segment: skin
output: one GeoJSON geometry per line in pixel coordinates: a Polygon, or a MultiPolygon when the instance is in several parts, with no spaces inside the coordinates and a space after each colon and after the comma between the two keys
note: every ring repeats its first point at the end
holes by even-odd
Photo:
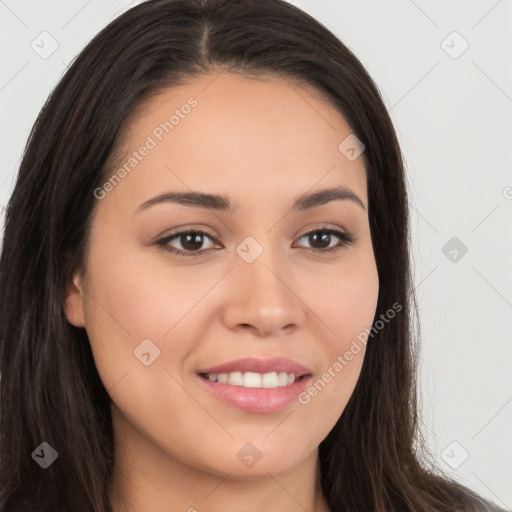
{"type": "MultiPolygon", "coordinates": [[[[112,417],[116,442],[115,466],[111,484],[111,498],[115,512],[192,511],[241,511],[328,511],[319,486],[318,446],[339,419],[357,383],[364,355],[364,348],[306,405],[296,402],[274,413],[249,413],[222,401],[201,386],[197,370],[247,356],[262,358],[283,355],[311,368],[314,382],[347,351],[358,334],[373,324],[379,285],[369,228],[366,175],[362,157],[350,162],[338,149],[340,142],[353,132],[345,120],[316,89],[294,85],[277,77],[258,80],[224,72],[201,76],[152,98],[132,120],[125,145],[129,153],[139,148],[156,127],[192,96],[199,102],[125,178],[96,203],[84,268],[76,271],[67,288],[65,307],[69,323],[86,329],[100,376],[112,400],[112,417]],[[164,202],[137,213],[140,203],[165,192],[191,190],[225,195],[238,204],[238,214],[164,202]],[[339,185],[347,186],[363,201],[364,208],[349,200],[336,200],[302,213],[289,210],[299,195],[339,185]],[[195,251],[206,251],[203,257],[178,257],[155,244],[160,237],[192,228],[208,231],[195,251]],[[352,234],[356,241],[331,254],[311,251],[337,245],[340,240],[334,235],[323,245],[303,235],[325,226],[352,234]],[[160,349],[160,356],[147,367],[134,355],[134,349],[147,337],[160,349]],[[250,265],[234,250],[249,235],[264,249],[261,255],[250,265]],[[246,468],[236,454],[250,440],[263,456],[255,465],[246,468]]],[[[187,247],[183,236],[166,244],[181,250],[187,247]]]]}

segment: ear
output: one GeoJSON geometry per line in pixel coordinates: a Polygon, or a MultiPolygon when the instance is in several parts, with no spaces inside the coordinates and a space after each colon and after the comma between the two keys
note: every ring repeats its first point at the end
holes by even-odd
{"type": "Polygon", "coordinates": [[[69,281],[66,286],[64,306],[65,313],[68,320],[71,324],[77,327],[85,327],[85,319],[83,295],[82,278],[80,273],[76,272],[69,281]]]}

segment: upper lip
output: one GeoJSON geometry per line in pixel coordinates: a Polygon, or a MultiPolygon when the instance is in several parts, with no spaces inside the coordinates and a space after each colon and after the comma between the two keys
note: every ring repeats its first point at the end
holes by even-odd
{"type": "Polygon", "coordinates": [[[213,367],[211,367],[198,371],[198,373],[210,374],[215,373],[229,373],[238,371],[241,372],[251,372],[264,374],[274,372],[278,373],[283,372],[293,374],[298,377],[312,373],[310,369],[295,361],[284,357],[275,357],[268,359],[260,359],[249,357],[230,361],[213,367]]]}

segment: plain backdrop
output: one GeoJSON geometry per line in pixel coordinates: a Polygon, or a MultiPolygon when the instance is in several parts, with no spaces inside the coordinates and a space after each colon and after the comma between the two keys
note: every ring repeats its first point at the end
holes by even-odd
{"type": "MultiPolygon", "coordinates": [[[[443,1],[439,0],[299,0],[291,2],[312,15],[336,34],[362,62],[379,87],[397,131],[406,162],[412,225],[412,252],[422,338],[420,382],[422,393],[423,431],[439,464],[456,478],[509,510],[512,506],[512,442],[512,388],[511,383],[512,341],[512,154],[512,0],[443,1]]],[[[26,139],[40,109],[72,59],[113,18],[136,3],[123,0],[0,0],[0,212],[9,199],[26,139]]]]}

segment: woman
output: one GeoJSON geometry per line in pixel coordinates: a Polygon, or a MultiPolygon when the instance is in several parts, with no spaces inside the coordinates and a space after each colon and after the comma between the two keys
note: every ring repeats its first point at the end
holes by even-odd
{"type": "Polygon", "coordinates": [[[394,129],[374,83],[356,57],[320,23],[282,0],[150,0],[124,13],[96,36],[73,63],[45,105],[30,136],[7,212],[1,264],[1,411],[0,510],[146,511],[159,510],[401,511],[498,510],[472,492],[429,468],[417,430],[414,345],[409,321],[415,304],[409,269],[407,200],[402,159],[394,129]]]}

